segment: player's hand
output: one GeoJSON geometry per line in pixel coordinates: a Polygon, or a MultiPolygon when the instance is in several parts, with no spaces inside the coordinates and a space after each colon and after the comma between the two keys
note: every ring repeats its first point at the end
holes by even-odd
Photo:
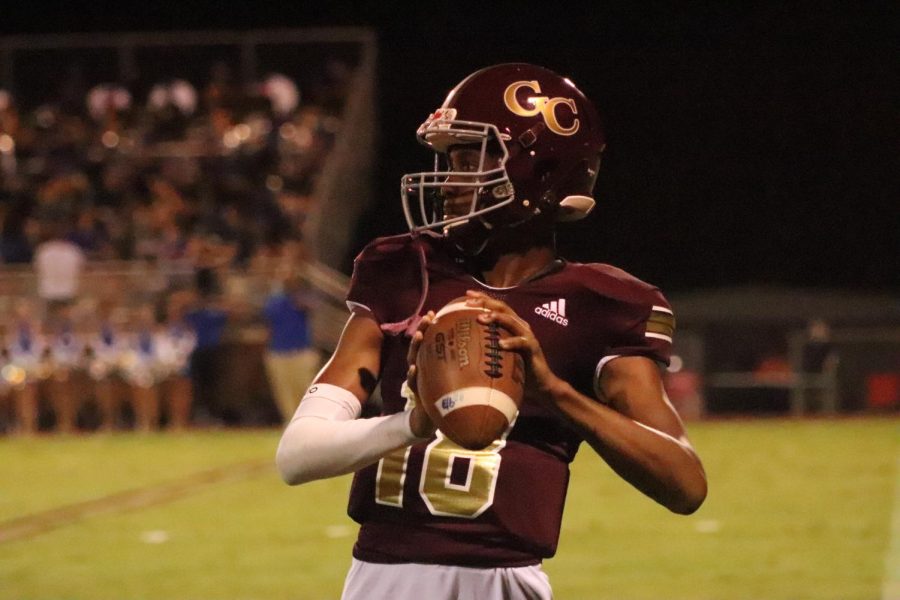
{"type": "Polygon", "coordinates": [[[510,333],[510,337],[499,340],[501,348],[519,353],[524,359],[526,371],[526,394],[531,395],[535,393],[538,399],[546,401],[550,392],[559,383],[559,378],[551,371],[541,346],[528,323],[524,320],[506,303],[477,291],[466,291],[468,305],[486,309],[484,313],[478,316],[478,320],[485,324],[494,322],[510,333]]]}
{"type": "Polygon", "coordinates": [[[418,395],[418,390],[416,382],[416,358],[423,339],[425,330],[429,327],[434,320],[436,314],[432,311],[428,311],[422,318],[416,330],[412,336],[407,355],[407,362],[408,366],[407,377],[407,384],[414,394],[418,395]]]}
{"type": "Polygon", "coordinates": [[[408,367],[406,384],[413,395],[413,399],[408,399],[407,408],[412,403],[412,412],[410,416],[410,425],[414,435],[421,438],[430,438],[434,433],[436,427],[417,400],[418,396],[416,364],[416,357],[424,336],[424,332],[433,321],[435,316],[434,311],[429,311],[422,319],[412,337],[407,354],[407,361],[408,367]]]}

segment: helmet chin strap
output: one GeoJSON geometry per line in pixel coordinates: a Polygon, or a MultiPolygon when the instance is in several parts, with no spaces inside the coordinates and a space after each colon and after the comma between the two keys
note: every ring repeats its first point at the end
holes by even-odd
{"type": "MultiPolygon", "coordinates": [[[[531,216],[513,223],[505,223],[501,220],[498,224],[491,223],[487,218],[491,213],[445,228],[445,236],[465,255],[472,258],[479,258],[488,254],[487,250],[494,252],[514,251],[549,241],[549,245],[555,248],[555,230],[552,217],[548,214],[537,211],[531,216]]],[[[498,215],[508,211],[505,208],[497,211],[498,215]]]]}
{"type": "Polygon", "coordinates": [[[460,251],[465,255],[469,257],[475,257],[482,253],[487,246],[491,236],[492,227],[481,219],[477,218],[445,228],[445,235],[454,245],[460,251]]]}

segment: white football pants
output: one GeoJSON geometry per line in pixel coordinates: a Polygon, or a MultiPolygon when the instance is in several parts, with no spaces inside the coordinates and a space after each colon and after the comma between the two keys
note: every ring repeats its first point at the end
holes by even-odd
{"type": "Polygon", "coordinates": [[[375,564],[354,559],[345,581],[342,600],[552,600],[552,592],[548,578],[539,565],[510,568],[472,568],[424,564],[375,564]]]}

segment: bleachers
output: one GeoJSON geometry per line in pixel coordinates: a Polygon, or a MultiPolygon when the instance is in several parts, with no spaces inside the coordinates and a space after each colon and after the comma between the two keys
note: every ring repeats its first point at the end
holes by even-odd
{"type": "MultiPolygon", "coordinates": [[[[371,151],[374,39],[369,31],[357,29],[260,31],[240,33],[138,34],[2,38],[0,46],[0,244],[0,338],[7,342],[17,325],[16,308],[28,304],[40,336],[49,343],[60,336],[55,299],[42,297],[40,276],[32,262],[35,253],[63,227],[65,240],[75,244],[85,259],[77,294],[66,303],[66,318],[80,322],[79,336],[91,336],[102,307],[113,306],[127,324],[150,305],[163,317],[167,305],[184,295],[234,308],[222,341],[236,359],[230,374],[245,374],[222,400],[259,422],[267,412],[247,406],[247,402],[269,402],[265,382],[246,377],[248,370],[262,372],[261,357],[267,335],[259,309],[290,271],[302,276],[314,294],[313,337],[322,353],[333,349],[347,313],[342,300],[348,277],[332,267],[345,263],[355,221],[369,197],[364,176],[371,151]],[[343,233],[322,214],[339,210],[343,233]],[[346,137],[353,130],[353,153],[346,137]]],[[[2,404],[18,383],[16,366],[5,351],[0,368],[0,429],[10,414],[2,404]]],[[[49,381],[53,376],[44,365],[40,378],[49,381]]]]}

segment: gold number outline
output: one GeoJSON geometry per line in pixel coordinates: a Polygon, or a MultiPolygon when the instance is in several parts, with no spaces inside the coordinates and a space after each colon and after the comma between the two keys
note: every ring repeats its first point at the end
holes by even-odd
{"type": "MultiPolygon", "coordinates": [[[[419,475],[418,492],[432,515],[475,519],[492,506],[502,458],[500,452],[506,445],[506,440],[515,423],[515,417],[502,436],[483,450],[468,450],[456,444],[438,429],[435,439],[429,443],[424,454],[422,468],[419,475]],[[471,460],[466,484],[458,485],[450,482],[450,473],[457,458],[471,460]]],[[[375,487],[375,503],[403,509],[403,492],[406,481],[408,461],[411,453],[411,446],[395,450],[381,458],[378,463],[375,487]]]]}

